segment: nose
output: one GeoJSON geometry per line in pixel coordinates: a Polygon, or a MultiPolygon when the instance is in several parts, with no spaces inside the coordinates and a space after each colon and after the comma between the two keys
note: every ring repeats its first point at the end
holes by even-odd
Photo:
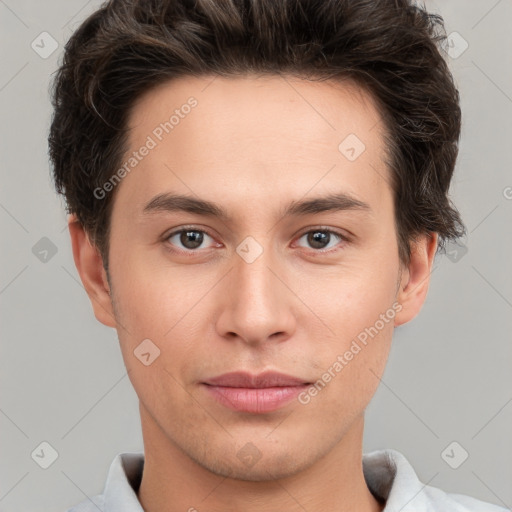
{"type": "Polygon", "coordinates": [[[233,267],[224,280],[224,285],[219,292],[219,305],[220,309],[216,326],[218,334],[227,339],[237,339],[254,346],[271,342],[281,342],[291,337],[296,329],[297,310],[300,302],[293,292],[288,282],[291,276],[289,271],[281,264],[270,249],[265,248],[261,254],[255,259],[247,258],[243,252],[233,254],[233,267]]]}

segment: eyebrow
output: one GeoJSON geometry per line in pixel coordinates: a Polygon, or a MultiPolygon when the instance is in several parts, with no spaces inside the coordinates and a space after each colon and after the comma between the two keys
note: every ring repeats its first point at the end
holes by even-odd
{"type": "MultiPolygon", "coordinates": [[[[184,211],[189,213],[212,217],[216,217],[228,223],[231,219],[227,211],[217,204],[208,200],[200,199],[187,195],[168,193],[161,193],[152,198],[143,209],[143,214],[147,215],[160,212],[184,211]]],[[[360,211],[366,213],[373,213],[370,205],[346,193],[336,193],[306,200],[296,201],[292,201],[285,207],[282,217],[289,216],[299,216],[334,211],[343,211],[347,210],[360,211]]]]}

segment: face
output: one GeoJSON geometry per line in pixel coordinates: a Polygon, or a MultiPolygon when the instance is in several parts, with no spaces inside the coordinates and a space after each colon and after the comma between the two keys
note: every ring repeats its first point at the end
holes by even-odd
{"type": "Polygon", "coordinates": [[[131,111],[129,143],[128,164],[116,185],[111,222],[109,269],[113,316],[106,315],[111,299],[93,301],[98,320],[117,328],[123,357],[140,403],[143,423],[204,468],[220,475],[249,480],[261,480],[294,474],[328,454],[359,422],[382,376],[394,328],[415,314],[419,308],[402,300],[403,283],[411,276],[408,268],[401,273],[394,220],[393,200],[383,138],[385,128],[371,97],[349,83],[310,82],[290,78],[249,76],[242,78],[183,78],[159,86],[142,97],[131,111]],[[285,389],[291,398],[276,402],[276,390],[227,393],[204,382],[235,370],[257,375],[271,370],[298,378],[305,386],[285,389]],[[186,196],[196,202],[168,198],[166,194],[186,196]],[[259,460],[257,464],[248,464],[245,455],[259,460]]]}

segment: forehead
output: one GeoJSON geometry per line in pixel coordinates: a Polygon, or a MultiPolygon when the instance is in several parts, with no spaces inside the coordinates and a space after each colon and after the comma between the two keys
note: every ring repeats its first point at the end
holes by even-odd
{"type": "MultiPolygon", "coordinates": [[[[384,161],[383,122],[372,96],[352,82],[308,81],[290,77],[273,76],[218,77],[184,77],[161,84],[145,93],[134,105],[129,116],[129,148],[126,157],[146,145],[152,147],[123,180],[121,195],[138,205],[139,212],[152,196],[169,190],[209,197],[251,197],[255,205],[261,199],[285,194],[299,198],[315,187],[315,193],[342,189],[363,200],[364,190],[386,185],[387,170],[384,161]]],[[[378,191],[374,190],[374,199],[378,201],[378,191]]]]}
{"type": "Polygon", "coordinates": [[[202,128],[210,132],[220,128],[229,129],[240,138],[247,136],[297,135],[303,133],[315,141],[325,140],[332,131],[341,133],[351,127],[362,137],[382,121],[374,97],[355,82],[345,79],[341,81],[327,80],[305,80],[290,76],[270,75],[246,75],[239,77],[204,76],[200,77],[185,76],[165,82],[150,89],[137,100],[132,107],[128,123],[134,137],[141,129],[146,132],[152,127],[169,119],[177,109],[182,127],[179,131],[184,132],[183,125],[189,126],[197,132],[202,128]],[[192,97],[198,104],[192,110],[198,115],[185,116],[179,112],[192,97]],[[288,124],[294,127],[287,135],[281,131],[288,124]],[[300,127],[293,123],[300,118],[304,121],[300,127]],[[186,123],[182,122],[186,117],[191,117],[186,123]]]}

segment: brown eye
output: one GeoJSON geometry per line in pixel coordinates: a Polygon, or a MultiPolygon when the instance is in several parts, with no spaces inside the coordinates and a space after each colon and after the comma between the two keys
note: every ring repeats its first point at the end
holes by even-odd
{"type": "Polygon", "coordinates": [[[201,230],[188,228],[172,232],[166,239],[170,244],[178,246],[178,249],[188,251],[192,251],[201,247],[205,239],[205,236],[211,238],[207,233],[201,230]]]}
{"type": "Polygon", "coordinates": [[[336,246],[336,243],[340,241],[347,241],[347,238],[340,234],[334,231],[326,229],[315,229],[307,232],[303,234],[300,238],[301,239],[305,238],[307,243],[309,247],[318,251],[324,250],[328,250],[336,246]]]}

